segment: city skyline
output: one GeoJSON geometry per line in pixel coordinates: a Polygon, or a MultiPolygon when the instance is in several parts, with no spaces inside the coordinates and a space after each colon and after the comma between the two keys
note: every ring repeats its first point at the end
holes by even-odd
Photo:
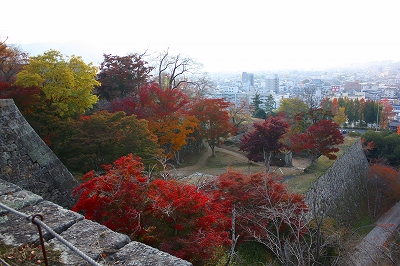
{"type": "Polygon", "coordinates": [[[206,72],[253,72],[267,70],[294,69],[317,69],[347,66],[375,61],[400,61],[400,40],[396,36],[400,22],[400,18],[397,13],[400,8],[400,2],[395,0],[373,1],[317,1],[313,0],[301,1],[288,0],[278,1],[201,1],[129,1],[115,0],[110,4],[104,1],[76,1],[60,2],[45,0],[34,1],[16,0],[0,18],[0,38],[8,38],[6,43],[18,45],[33,56],[53,48],[67,55],[75,54],[97,65],[103,61],[103,53],[122,56],[131,53],[147,51],[150,56],[169,49],[170,54],[191,57],[203,65],[206,72]]]}

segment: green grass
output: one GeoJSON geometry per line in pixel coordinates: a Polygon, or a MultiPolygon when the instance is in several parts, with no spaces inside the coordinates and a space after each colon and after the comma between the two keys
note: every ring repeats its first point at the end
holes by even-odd
{"type": "Polygon", "coordinates": [[[189,154],[184,154],[186,155],[182,156],[181,161],[179,167],[183,167],[195,165],[204,154],[205,153],[207,152],[207,149],[202,148],[200,152],[191,153],[189,154]]]}
{"type": "Polygon", "coordinates": [[[369,215],[365,215],[364,217],[360,217],[357,223],[353,226],[352,231],[354,235],[363,236],[367,235],[376,225],[375,223],[376,221],[370,219],[369,215]]]}
{"type": "Polygon", "coordinates": [[[198,169],[198,172],[214,175],[218,175],[223,173],[227,171],[227,169],[231,169],[236,171],[240,171],[244,173],[252,173],[264,171],[265,169],[263,166],[256,163],[250,161],[246,158],[239,158],[233,155],[228,154],[223,152],[215,151],[215,157],[208,157],[206,161],[205,160],[205,165],[198,169]]]}
{"type": "Polygon", "coordinates": [[[209,157],[206,161],[206,167],[215,168],[237,167],[241,167],[249,165],[248,160],[242,160],[232,155],[217,151],[215,153],[215,157],[209,157]]]}

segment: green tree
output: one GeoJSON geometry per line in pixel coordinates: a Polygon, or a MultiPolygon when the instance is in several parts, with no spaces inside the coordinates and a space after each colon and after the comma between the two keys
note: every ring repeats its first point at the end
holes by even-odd
{"type": "MultiPolygon", "coordinates": [[[[261,117],[259,116],[263,114],[258,110],[261,110],[260,106],[262,103],[262,101],[260,97],[260,94],[256,93],[252,99],[253,103],[254,109],[253,117],[261,118],[265,118],[266,117],[261,117]]],[[[263,112],[264,114],[265,116],[265,111],[263,112]]]]}
{"type": "Polygon", "coordinates": [[[143,162],[147,165],[155,163],[153,157],[162,153],[157,144],[157,137],[150,132],[146,120],[138,120],[135,115],[128,116],[123,112],[110,113],[107,111],[100,111],[88,116],[83,116],[63,131],[65,135],[61,135],[55,140],[54,151],[67,166],[71,170],[82,172],[90,171],[92,169],[98,171],[102,169],[101,165],[110,163],[122,156],[132,153],[143,158],[143,162]]]}
{"type": "MultiPolygon", "coordinates": [[[[345,110],[345,114],[350,123],[358,122],[357,121],[357,111],[359,110],[355,110],[355,101],[351,99],[346,99],[346,100],[344,104],[345,110]]],[[[340,124],[339,122],[338,124],[340,124]]]]}
{"type": "Polygon", "coordinates": [[[353,111],[354,117],[353,121],[357,123],[359,123],[362,119],[362,114],[361,116],[362,111],[362,107],[361,102],[357,99],[354,100],[353,111]]]}
{"type": "Polygon", "coordinates": [[[266,110],[259,108],[261,109],[257,109],[254,113],[253,116],[254,118],[265,119],[267,116],[266,112],[264,111],[266,110]]]}
{"type": "Polygon", "coordinates": [[[277,109],[278,113],[284,113],[288,119],[293,119],[297,113],[304,113],[308,112],[309,108],[307,104],[302,100],[298,98],[283,98],[285,99],[281,99],[279,108],[277,109]]]}
{"type": "Polygon", "coordinates": [[[377,121],[378,105],[375,101],[367,100],[365,103],[363,111],[364,111],[363,114],[365,122],[370,124],[378,122],[377,121]]]}
{"type": "Polygon", "coordinates": [[[95,78],[98,69],[90,63],[86,64],[81,57],[73,56],[65,58],[60,52],[54,50],[50,50],[41,55],[30,57],[29,62],[17,76],[16,84],[26,87],[38,87],[41,91],[40,97],[44,99],[41,102],[45,103],[44,110],[55,115],[63,118],[67,117],[71,117],[77,114],[82,113],[87,109],[91,108],[98,100],[97,96],[92,93],[94,87],[100,85],[95,78]]]}
{"type": "Polygon", "coordinates": [[[267,98],[264,104],[265,104],[265,112],[267,116],[271,116],[273,113],[274,112],[276,103],[272,95],[270,93],[267,98]]]}
{"type": "Polygon", "coordinates": [[[346,97],[346,98],[341,97],[338,99],[338,103],[339,107],[345,107],[346,101],[350,100],[346,97]]]}
{"type": "Polygon", "coordinates": [[[396,167],[400,166],[400,135],[392,132],[388,131],[377,132],[372,130],[368,130],[367,132],[363,134],[363,140],[365,144],[372,142],[373,144],[373,148],[369,150],[366,154],[369,160],[376,161],[381,161],[389,163],[392,166],[396,167]]]}

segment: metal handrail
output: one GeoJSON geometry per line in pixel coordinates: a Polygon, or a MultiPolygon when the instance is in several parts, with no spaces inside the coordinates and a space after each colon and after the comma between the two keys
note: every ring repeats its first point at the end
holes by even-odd
{"type": "Polygon", "coordinates": [[[28,220],[29,221],[38,226],[38,228],[41,244],[42,242],[42,248],[43,254],[45,261],[46,266],[48,266],[46,251],[45,252],[43,237],[41,231],[41,227],[45,228],[48,232],[73,251],[85,260],[91,265],[97,266],[101,266],[101,265],[88,256],[58,234],[47,225],[43,222],[42,222],[43,218],[40,214],[30,215],[25,214],[20,212],[1,203],[0,202],[0,207],[9,211],[28,220]],[[42,220],[38,219],[37,218],[39,216],[42,220]]]}

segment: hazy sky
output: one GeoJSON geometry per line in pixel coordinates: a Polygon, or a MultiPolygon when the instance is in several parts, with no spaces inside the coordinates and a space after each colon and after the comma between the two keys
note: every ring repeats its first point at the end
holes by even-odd
{"type": "Polygon", "coordinates": [[[170,48],[170,52],[194,58],[204,65],[204,69],[209,72],[224,71],[248,71],[286,69],[324,68],[380,60],[400,61],[400,0],[248,0],[244,1],[226,0],[169,0],[114,0],[110,1],[94,0],[13,0],[2,6],[4,9],[0,16],[0,38],[8,37],[7,43],[12,44],[16,43],[32,54],[41,53],[52,48],[68,55],[73,53],[97,64],[101,62],[103,52],[122,56],[132,52],[142,52],[147,49],[150,54],[170,48]],[[31,43],[41,43],[40,48],[32,48],[31,43]]]}

